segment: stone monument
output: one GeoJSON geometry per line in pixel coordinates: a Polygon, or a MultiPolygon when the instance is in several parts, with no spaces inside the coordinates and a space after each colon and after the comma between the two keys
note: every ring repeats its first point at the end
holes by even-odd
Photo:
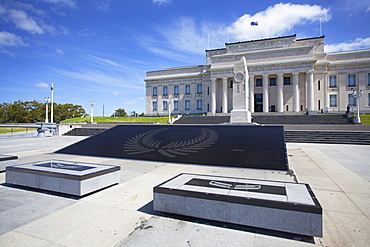
{"type": "Polygon", "coordinates": [[[249,77],[247,65],[246,61],[246,57],[243,55],[239,61],[235,63],[234,70],[234,75],[233,96],[233,109],[231,112],[230,124],[251,124],[251,113],[249,109],[249,77]]]}

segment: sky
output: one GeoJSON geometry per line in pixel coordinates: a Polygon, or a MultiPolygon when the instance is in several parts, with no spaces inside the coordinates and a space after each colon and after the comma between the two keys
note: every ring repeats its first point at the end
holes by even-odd
{"type": "Polygon", "coordinates": [[[145,82],[146,72],[185,66],[202,65],[206,63],[205,50],[223,48],[228,43],[285,36],[296,34],[297,39],[310,38],[325,35],[325,52],[349,51],[370,48],[370,0],[309,0],[305,1],[197,0],[0,0],[0,103],[11,103],[19,100],[44,102],[45,97],[51,98],[51,85],[54,81],[54,101],[59,104],[70,103],[83,106],[88,114],[91,110],[90,102],[94,100],[94,116],[109,116],[113,114],[114,109],[123,108],[129,113],[133,111],[140,113],[145,112],[145,82]],[[251,26],[251,22],[258,22],[258,26],[251,26]]]}

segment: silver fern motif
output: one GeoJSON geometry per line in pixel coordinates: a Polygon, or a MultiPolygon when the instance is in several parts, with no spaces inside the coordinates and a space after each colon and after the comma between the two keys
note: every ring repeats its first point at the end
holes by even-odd
{"type": "Polygon", "coordinates": [[[148,131],[140,134],[133,137],[124,144],[124,150],[127,154],[131,155],[140,154],[151,152],[157,152],[167,157],[174,158],[178,155],[188,155],[188,153],[195,153],[208,147],[214,144],[218,139],[218,135],[216,131],[206,128],[202,128],[200,136],[190,139],[186,140],[174,141],[166,145],[161,146],[162,141],[154,139],[154,136],[159,133],[168,130],[168,128],[163,128],[165,129],[160,129],[148,131]]]}

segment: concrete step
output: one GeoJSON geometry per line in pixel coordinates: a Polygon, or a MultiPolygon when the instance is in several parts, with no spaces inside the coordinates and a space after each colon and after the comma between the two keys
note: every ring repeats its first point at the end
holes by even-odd
{"type": "Polygon", "coordinates": [[[286,142],[310,143],[320,143],[343,144],[351,144],[366,145],[370,145],[370,132],[354,132],[324,131],[285,131],[285,138],[286,142]]]}

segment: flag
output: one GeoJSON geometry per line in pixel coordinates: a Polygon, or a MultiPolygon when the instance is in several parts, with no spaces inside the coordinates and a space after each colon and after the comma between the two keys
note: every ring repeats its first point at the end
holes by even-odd
{"type": "Polygon", "coordinates": [[[258,26],[258,22],[251,22],[251,26],[258,26]]]}

